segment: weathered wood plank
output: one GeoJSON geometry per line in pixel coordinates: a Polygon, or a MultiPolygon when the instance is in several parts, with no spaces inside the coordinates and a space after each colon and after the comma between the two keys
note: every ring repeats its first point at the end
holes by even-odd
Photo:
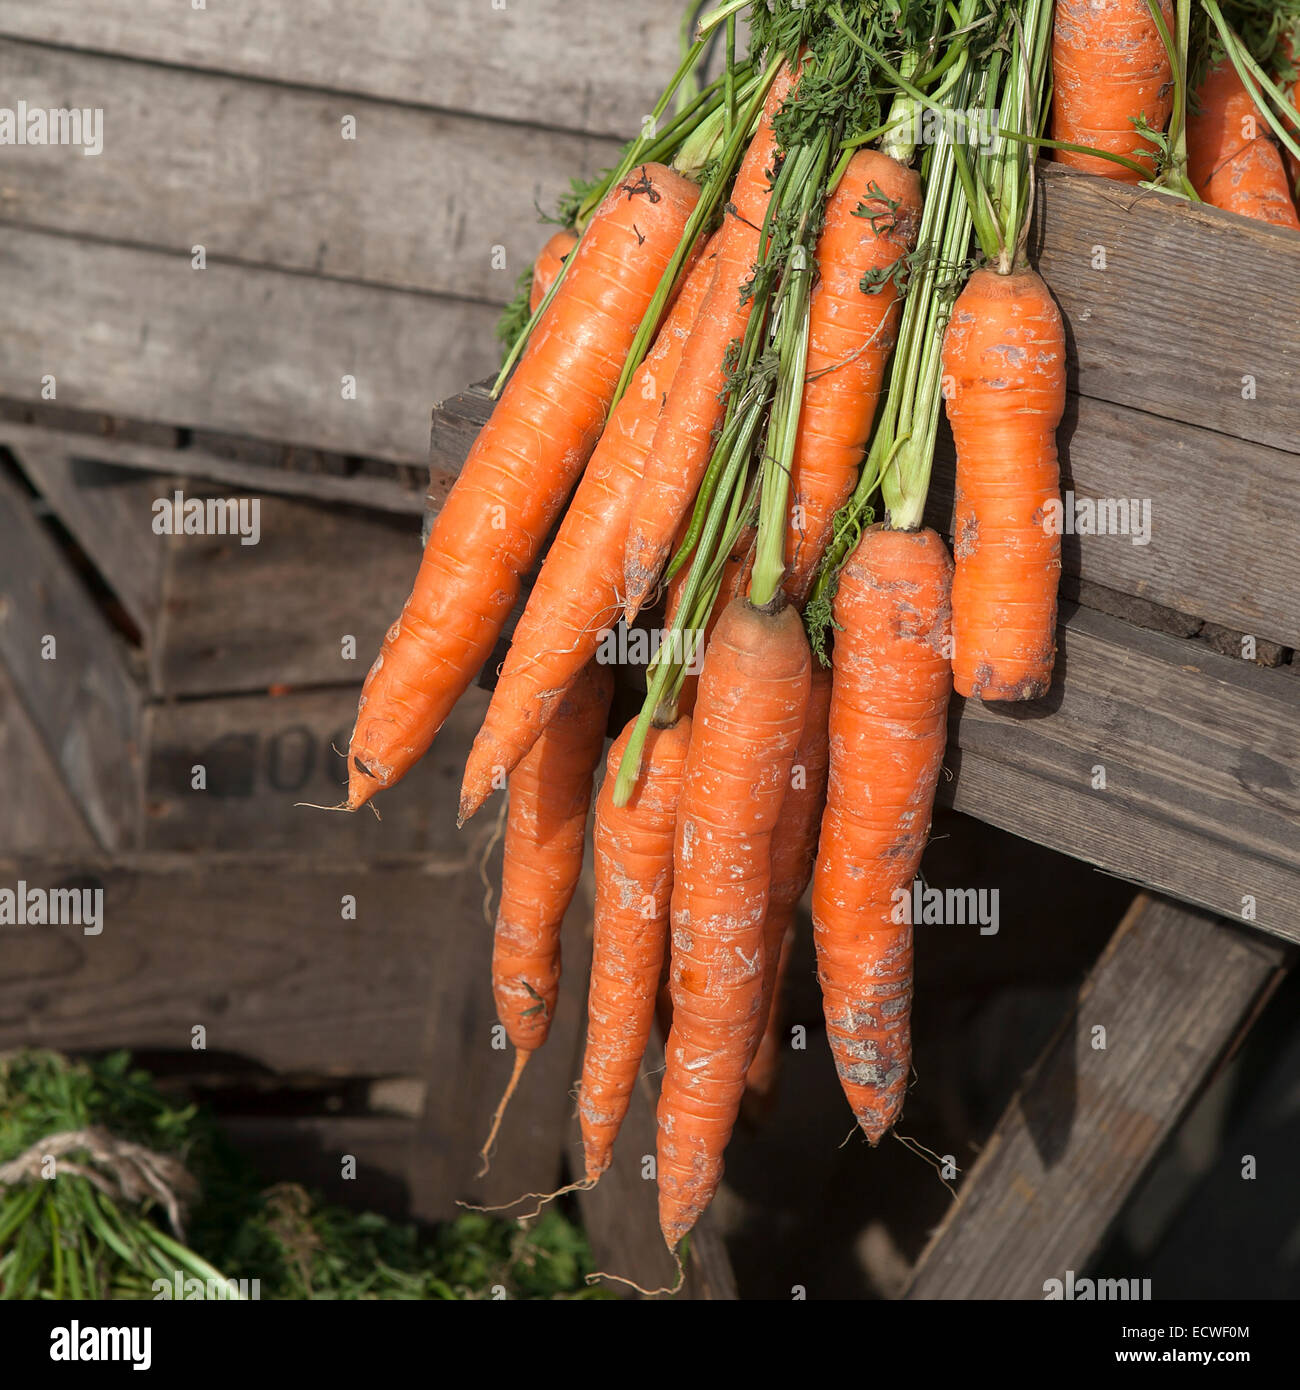
{"type": "MultiPolygon", "coordinates": [[[[158,485],[138,473],[68,456],[61,436],[43,439],[33,432],[17,447],[19,462],[29,479],[84,550],[146,640],[153,635],[162,600],[162,583],[165,551],[149,528],[151,502],[160,494],[158,485]]],[[[0,423],[0,442],[13,444],[4,425],[0,423]]]]}
{"type": "Polygon", "coordinates": [[[1300,815],[1300,756],[1294,735],[1297,707],[1293,683],[1286,676],[1082,609],[1065,612],[1053,690],[1042,703],[1005,707],[954,698],[946,764],[957,780],[940,784],[940,798],[960,811],[1239,921],[1248,903],[1256,927],[1300,941],[1300,844],[1294,830],[1300,815]],[[1103,768],[1105,787],[1093,786],[1103,768]]]}
{"type": "Polygon", "coordinates": [[[70,1050],[112,1047],[190,1051],[194,1026],[206,1027],[206,1049],[249,1057],[277,1071],[332,1075],[417,1075],[428,1065],[424,1039],[433,980],[444,968],[432,934],[438,921],[450,942],[464,934],[479,910],[480,884],[463,862],[345,861],[333,855],[323,831],[316,857],[255,855],[79,857],[0,859],[0,883],[52,887],[67,881],[103,888],[103,929],[99,936],[84,936],[76,926],[0,926],[0,953],[8,964],[0,981],[0,1049],[32,1045],[70,1050]],[[347,896],[355,898],[355,920],[342,916],[347,896]]]}
{"type": "MultiPolygon", "coordinates": [[[[244,546],[238,536],[183,536],[172,538],[172,565],[166,595],[166,616],[155,666],[156,689],[164,695],[265,691],[271,685],[297,686],[348,683],[356,694],[388,626],[400,611],[419,565],[418,529],[409,521],[280,497],[266,497],[260,508],[260,540],[244,546]]],[[[191,488],[186,497],[211,491],[191,488]]]]}
{"type": "Polygon", "coordinates": [[[78,107],[103,109],[110,132],[101,154],[88,158],[57,144],[7,148],[0,216],[13,223],[189,254],[195,242],[204,245],[207,257],[500,303],[510,300],[517,276],[552,230],[538,223],[537,206],[549,212],[573,176],[585,178],[616,161],[618,145],[612,141],[486,122],[469,117],[0,40],[0,90],[22,91],[29,107],[61,107],[73,92],[78,107]],[[355,139],[342,138],[343,116],[355,117],[355,139]]]}
{"type": "Polygon", "coordinates": [[[177,701],[148,708],[145,721],[146,774],[143,849],[203,853],[244,849],[311,852],[324,845],[340,855],[386,857],[415,854],[458,860],[466,854],[470,836],[454,829],[465,752],[485,713],[487,694],[472,687],[457,705],[432,748],[397,786],[377,799],[382,822],[368,811],[353,815],[329,815],[296,803],[332,806],[344,799],[346,784],[345,752],[356,715],[358,687],[351,685],[324,690],[292,691],[278,697],[249,695],[177,701]],[[197,763],[206,769],[206,789],[193,790],[192,769],[197,763]]]}
{"type": "Polygon", "coordinates": [[[21,790],[0,800],[0,845],[13,854],[66,851],[92,852],[98,847],[85,817],[71,795],[37,728],[26,712],[4,665],[0,662],[0,771],[5,786],[21,790]]]}
{"type": "Polygon", "coordinates": [[[677,0],[645,0],[633,8],[588,0],[530,0],[526,5],[467,0],[430,6],[419,0],[372,0],[364,6],[340,6],[333,0],[299,0],[290,8],[266,4],[261,0],[222,0],[199,11],[164,0],[136,0],[128,7],[87,7],[82,0],[7,0],[0,15],[0,34],[157,61],[182,67],[241,73],[267,80],[628,138],[654,103],[678,63],[682,8],[677,0]]]}
{"type": "Polygon", "coordinates": [[[0,654],[15,689],[79,809],[101,846],[113,850],[136,844],[140,809],[139,691],[127,667],[123,643],[111,632],[81,583],[35,516],[32,502],[7,475],[0,473],[0,654]]]}
{"type": "MultiPolygon", "coordinates": [[[[263,447],[247,451],[268,458],[267,463],[255,463],[217,451],[217,441],[213,438],[210,446],[168,447],[48,428],[41,424],[30,424],[0,419],[0,443],[11,447],[21,456],[24,450],[48,446],[76,464],[106,464],[136,472],[194,477],[232,485],[246,493],[269,493],[299,496],[323,502],[344,502],[380,511],[419,515],[425,511],[429,500],[422,486],[408,485],[398,477],[344,476],[279,465],[274,458],[293,455],[293,450],[266,445],[261,441],[246,441],[263,447]]],[[[434,479],[431,484],[443,498],[452,480],[434,479]]],[[[167,495],[160,481],[155,487],[154,496],[167,495]]],[[[408,465],[392,465],[395,474],[412,468],[408,465]]]]}
{"type": "Polygon", "coordinates": [[[44,373],[56,375],[59,402],[75,407],[314,445],[331,450],[410,462],[426,462],[428,401],[484,375],[497,361],[493,307],[275,271],[220,264],[194,271],[189,256],[91,243],[26,229],[9,228],[0,242],[0,275],[7,287],[0,313],[0,395],[36,399],[44,373]],[[355,378],[355,399],[345,396],[345,377],[355,378]]]}
{"type": "MultiPolygon", "coordinates": [[[[657,1131],[656,1109],[664,1059],[662,1040],[656,1035],[649,1043],[633,1096],[608,1168],[596,1186],[579,1194],[579,1202],[598,1267],[649,1289],[672,1288],[677,1270],[659,1232],[657,1186],[653,1178],[657,1131]]],[[[678,1298],[735,1300],[738,1296],[729,1257],[711,1216],[707,1211],[693,1232],[685,1282],[678,1298]]],[[[576,1178],[582,1175],[581,1132],[575,1115],[570,1127],[569,1146],[576,1178]]],[[[626,1285],[610,1284],[614,1288],[626,1291],[626,1285]]]]}
{"type": "Polygon", "coordinates": [[[1126,1198],[1239,1029],[1278,976],[1285,954],[1282,947],[1172,903],[1139,897],[1079,993],[1077,1004],[1012,1101],[918,1264],[907,1297],[914,1299],[1043,1299],[1047,1280],[1083,1275],[1126,1198]],[[1105,1046],[1096,1046],[1097,1029],[1104,1029],[1105,1046]]]}
{"type": "MultiPolygon", "coordinates": [[[[1192,204],[1041,164],[1035,259],[1065,313],[1072,388],[1089,397],[1135,407],[1161,419],[1188,423],[1297,454],[1300,438],[1295,428],[1296,379],[1300,374],[1300,235],[1204,205],[1192,204]],[[1232,285],[1230,309],[1225,313],[1223,285],[1232,285]],[[1095,268],[1099,248],[1104,248],[1105,270],[1095,268]]],[[[1229,475],[1240,484],[1242,510],[1253,517],[1272,507],[1274,494],[1234,467],[1229,475]]],[[[1217,494],[1213,517],[1238,489],[1234,486],[1217,494]]]]}

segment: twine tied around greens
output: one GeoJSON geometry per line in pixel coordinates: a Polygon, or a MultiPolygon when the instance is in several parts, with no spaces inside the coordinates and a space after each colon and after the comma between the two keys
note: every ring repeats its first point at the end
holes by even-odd
{"type": "Polygon", "coordinates": [[[146,1146],[117,1138],[103,1127],[95,1126],[53,1133],[37,1141],[17,1157],[0,1166],[0,1188],[10,1187],[26,1181],[47,1179],[43,1170],[51,1157],[56,1160],[58,1172],[84,1178],[107,1197],[139,1204],[154,1199],[160,1204],[177,1239],[184,1243],[184,1212],[198,1194],[197,1183],[177,1158],[155,1152],[146,1146]],[[88,1163],[65,1161],[64,1155],[84,1152],[88,1163]]]}

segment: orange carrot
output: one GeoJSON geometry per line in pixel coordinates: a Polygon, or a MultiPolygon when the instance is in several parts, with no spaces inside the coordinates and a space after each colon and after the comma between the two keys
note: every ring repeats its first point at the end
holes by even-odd
{"type": "Polygon", "coordinates": [[[977,270],[955,302],[943,345],[946,408],[956,446],[955,576],[952,595],[955,687],[962,695],[978,695],[984,700],[1029,700],[1048,692],[1054,660],[1057,594],[1060,568],[1060,526],[1052,524],[1052,503],[1059,510],[1059,467],[1055,436],[1065,404],[1065,345],[1062,318],[1043,280],[1030,268],[1002,276],[988,268],[977,270]]]}
{"type": "Polygon", "coordinates": [[[482,429],[429,537],[413,592],[387,635],[363,688],[349,752],[349,809],[355,809],[399,780],[428,747],[442,723],[489,654],[517,596],[521,575],[527,571],[564,500],[599,438],[624,359],[699,195],[696,186],[662,165],[644,165],[608,195],[591,221],[556,297],[538,325],[488,424],[482,429]]]}
{"type": "Polygon", "coordinates": [[[612,670],[592,663],[574,683],[546,731],[510,778],[508,815],[504,845],[500,901],[493,941],[492,980],[498,1017],[516,1051],[514,1071],[485,1149],[490,1145],[505,1106],[530,1055],[546,1041],[554,1014],[560,978],[562,922],[579,880],[594,771],[600,756],[613,688],[612,670]]]}
{"type": "Polygon", "coordinates": [[[669,554],[674,535],[696,495],[709,460],[713,433],[724,420],[728,349],[732,342],[743,337],[753,302],[744,292],[760,254],[761,233],[778,155],[772,121],[792,90],[794,73],[783,66],[770,88],[760,123],[737,173],[718,246],[715,274],[658,423],[632,509],[624,561],[625,610],[630,621],[648,597],[669,554]]]}
{"type": "MultiPolygon", "coordinates": [[[[1089,146],[1127,157],[1145,166],[1149,178],[1155,169],[1155,147],[1138,133],[1134,123],[1141,116],[1153,130],[1164,131],[1172,110],[1173,78],[1171,61],[1146,0],[1056,0],[1053,37],[1054,88],[1051,133],[1053,140],[1089,146]]],[[[1107,159],[1056,149],[1054,159],[1070,167],[1128,183],[1137,184],[1143,176],[1107,159]]],[[[1173,33],[1174,0],[1161,0],[1162,17],[1173,33]]]]}
{"type": "Polygon", "coordinates": [[[787,531],[785,593],[802,605],[831,536],[834,514],[851,494],[871,431],[887,363],[896,337],[900,291],[891,270],[915,247],[921,212],[920,175],[878,151],[862,150],[854,155],[828,204],[816,254],[820,277],[810,299],[807,368],[791,476],[790,521],[787,531]],[[869,294],[860,287],[868,276],[876,281],[869,294]]]}
{"type": "Polygon", "coordinates": [[[946,652],[950,629],[949,589],[953,568],[943,541],[932,530],[892,531],[878,525],[868,529],[841,574],[835,599],[834,677],[829,719],[830,774],[813,887],[813,923],[828,1038],[843,1088],[860,1127],[873,1145],[888,1131],[901,1110],[909,1074],[913,936],[908,913],[899,913],[899,893],[909,892],[928,836],[933,799],[943,757],[951,676],[946,652]]]}
{"type": "Polygon", "coordinates": [[[782,806],[778,831],[773,837],[770,896],[764,931],[765,970],[763,1012],[767,1022],[746,1078],[746,1092],[765,1098],[773,1089],[784,1027],[780,997],[792,941],[798,905],[812,877],[825,798],[829,764],[828,722],[832,687],[831,670],[814,661],[805,725],[791,768],[791,781],[782,806]]]}
{"type": "Polygon", "coordinates": [[[670,980],[673,1010],[660,1103],[657,1152],[660,1228],[672,1250],[710,1202],[722,1174],[722,1157],[742,1100],[745,1073],[761,1034],[764,969],[763,929],[771,876],[771,846],[809,698],[811,658],[800,618],[791,607],[772,616],[737,598],[724,611],[707,650],[693,722],[675,840],[670,980]]]}
{"type": "Polygon", "coordinates": [[[1286,168],[1266,121],[1231,64],[1225,59],[1209,73],[1196,92],[1198,109],[1189,116],[1187,135],[1189,177],[1199,195],[1212,205],[1271,224],[1300,229],[1300,220],[1292,197],[1286,168]]]}
{"type": "Polygon", "coordinates": [[[558,275],[563,263],[578,241],[577,234],[567,228],[561,228],[550,237],[539,253],[534,265],[529,301],[529,313],[535,312],[558,275]]]}
{"type": "Polygon", "coordinates": [[[534,743],[571,680],[596,653],[604,633],[617,620],[628,512],[661,407],[713,269],[708,247],[689,276],[653,348],[615,408],[551,546],[517,626],[483,724],[469,753],[461,792],[460,820],[468,820],[534,743]]]}
{"type": "Polygon", "coordinates": [[[594,935],[586,1044],[578,1109],[584,1145],[586,1180],[595,1181],[610,1164],[612,1146],[625,1117],[654,1020],[656,996],[667,952],[674,834],[685,759],[690,739],[691,719],[685,715],[669,728],[651,727],[642,754],[641,777],[627,805],[617,807],[612,797],[618,769],[636,721],[629,723],[609,752],[605,779],[596,806],[594,935]]]}

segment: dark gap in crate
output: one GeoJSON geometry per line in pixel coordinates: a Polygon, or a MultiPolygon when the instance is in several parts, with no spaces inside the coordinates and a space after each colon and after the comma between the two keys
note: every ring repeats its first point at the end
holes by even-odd
{"type": "Polygon", "coordinates": [[[333,1118],[401,1115],[402,1110],[377,1109],[373,1100],[376,1086],[394,1079],[385,1077],[364,1076],[330,1077],[298,1073],[280,1074],[239,1054],[220,1052],[188,1052],[139,1050],[133,1053],[133,1062],[150,1072],[161,1090],[187,1094],[219,1116],[253,1119],[333,1118]]]}
{"type": "Polygon", "coordinates": [[[103,575],[37,488],[31,483],[10,451],[0,446],[0,464],[9,478],[19,484],[32,500],[32,511],[64,558],[95,606],[111,628],[136,650],[143,648],[143,634],[103,575]]]}
{"type": "Polygon", "coordinates": [[[1272,996],[1242,1041],[1238,1053],[1209,1082],[1152,1161],[1119,1214],[1090,1271],[1101,1277],[1150,1278],[1155,1299],[1294,1299],[1300,1296],[1300,1265],[1293,1256],[1300,1238],[1300,1190],[1291,1179],[1300,1131],[1300,974],[1293,971],[1272,996]],[[1250,1155],[1257,1161],[1257,1177],[1243,1178],[1243,1160],[1250,1155]]]}

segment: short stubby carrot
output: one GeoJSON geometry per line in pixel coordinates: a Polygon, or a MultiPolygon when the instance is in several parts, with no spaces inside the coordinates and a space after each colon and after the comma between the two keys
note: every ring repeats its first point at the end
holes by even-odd
{"type": "Polygon", "coordinates": [[[677,823],[671,917],[670,985],[673,1009],[658,1116],[657,1165],[661,1232],[671,1250],[694,1225],[716,1191],[723,1169],[723,1154],[741,1105],[746,1071],[761,1033],[764,972],[763,930],[771,878],[771,843],[785,797],[809,699],[811,658],[802,624],[793,607],[771,615],[738,598],[726,607],[709,644],[700,680],[677,823]]]}
{"type": "Polygon", "coordinates": [[[877,150],[861,150],[852,157],[836,190],[827,201],[824,224],[815,253],[820,277],[810,299],[807,367],[790,482],[790,520],[787,530],[785,591],[797,604],[803,604],[832,533],[834,515],[852,492],[872,428],[887,363],[893,349],[899,314],[901,261],[915,248],[921,213],[920,175],[877,150]]]}
{"type": "Polygon", "coordinates": [[[705,293],[712,268],[712,250],[706,247],[690,274],[651,350],[613,411],[548,552],[517,625],[482,726],[471,749],[463,780],[459,813],[461,821],[468,820],[534,743],[573,678],[598,650],[603,635],[619,617],[623,550],[629,509],[660,410],[705,293]]]}
{"type": "Polygon", "coordinates": [[[596,1181],[611,1162],[612,1148],[628,1109],[654,1021],[656,997],[667,952],[675,825],[692,720],[684,715],[669,727],[651,726],[642,752],[641,775],[627,803],[620,808],[613,801],[615,780],[636,721],[629,723],[609,752],[605,780],[597,799],[594,839],[595,863],[594,932],[586,1043],[578,1105],[587,1181],[596,1181]]]}
{"type": "Polygon", "coordinates": [[[746,1077],[746,1092],[764,1097],[773,1088],[784,1025],[781,1007],[781,992],[789,959],[798,905],[813,875],[829,768],[829,712],[832,689],[832,671],[814,660],[805,725],[791,767],[791,777],[772,844],[770,896],[764,931],[765,968],[763,1013],[766,1020],[762,1037],[746,1077]]]}
{"type": "Polygon", "coordinates": [[[606,196],[576,250],[571,266],[493,413],[480,433],[429,537],[412,594],[386,636],[363,687],[349,751],[349,809],[355,809],[399,780],[428,747],[449,712],[487,658],[517,597],[519,585],[598,440],[626,355],[698,198],[697,186],[661,165],[642,165],[606,196]]]}
{"type": "MultiPolygon", "coordinates": [[[[1053,36],[1053,97],[1051,136],[1053,140],[1083,145],[1127,157],[1146,167],[1148,178],[1155,174],[1155,146],[1139,134],[1134,122],[1143,117],[1153,131],[1163,132],[1169,120],[1174,90],[1171,61],[1146,0],[1056,0],[1053,36]]],[[[1054,159],[1067,166],[1115,180],[1137,184],[1143,176],[1107,159],[1066,150],[1055,150],[1054,159]]],[[[1173,33],[1174,0],[1161,0],[1162,17],[1173,33]]]]}
{"type": "Polygon", "coordinates": [[[759,258],[762,229],[779,154],[772,122],[793,88],[794,73],[784,66],[772,83],[759,125],[737,173],[718,245],[715,273],[658,424],[632,508],[624,559],[624,598],[629,622],[654,589],[681,522],[696,495],[709,460],[714,435],[724,418],[728,348],[744,335],[754,302],[745,292],[759,258]]]}
{"type": "Polygon", "coordinates": [[[991,700],[1030,700],[1044,695],[1050,687],[1055,654],[1055,630],[1060,567],[1060,526],[1053,524],[1053,503],[1060,508],[1059,465],[1055,435],[1065,404],[1065,344],[1062,317],[1043,280],[1030,268],[1003,275],[986,268],[975,272],[955,302],[943,345],[944,395],[957,453],[954,540],[956,571],[952,592],[954,686],[962,695],[991,700]]]}
{"type": "Polygon", "coordinates": [[[1288,171],[1266,121],[1230,62],[1225,59],[1209,72],[1196,93],[1198,107],[1189,115],[1187,130],[1188,174],[1199,196],[1214,206],[1275,225],[1300,229],[1300,221],[1292,195],[1288,171]]]}
{"type": "Polygon", "coordinates": [[[577,243],[578,237],[571,229],[561,228],[547,240],[534,263],[529,300],[529,313],[535,313],[559,273],[565,260],[577,243]]]}
{"type": "Polygon", "coordinates": [[[861,1129],[873,1145],[888,1131],[901,1110],[909,1075],[913,944],[909,913],[899,911],[900,894],[909,894],[928,837],[933,800],[943,757],[951,678],[948,657],[952,563],[942,540],[933,530],[897,531],[869,527],[841,574],[834,603],[836,625],[833,686],[829,718],[830,772],[812,895],[814,935],[828,1038],[842,1087],[861,1129]]]}

